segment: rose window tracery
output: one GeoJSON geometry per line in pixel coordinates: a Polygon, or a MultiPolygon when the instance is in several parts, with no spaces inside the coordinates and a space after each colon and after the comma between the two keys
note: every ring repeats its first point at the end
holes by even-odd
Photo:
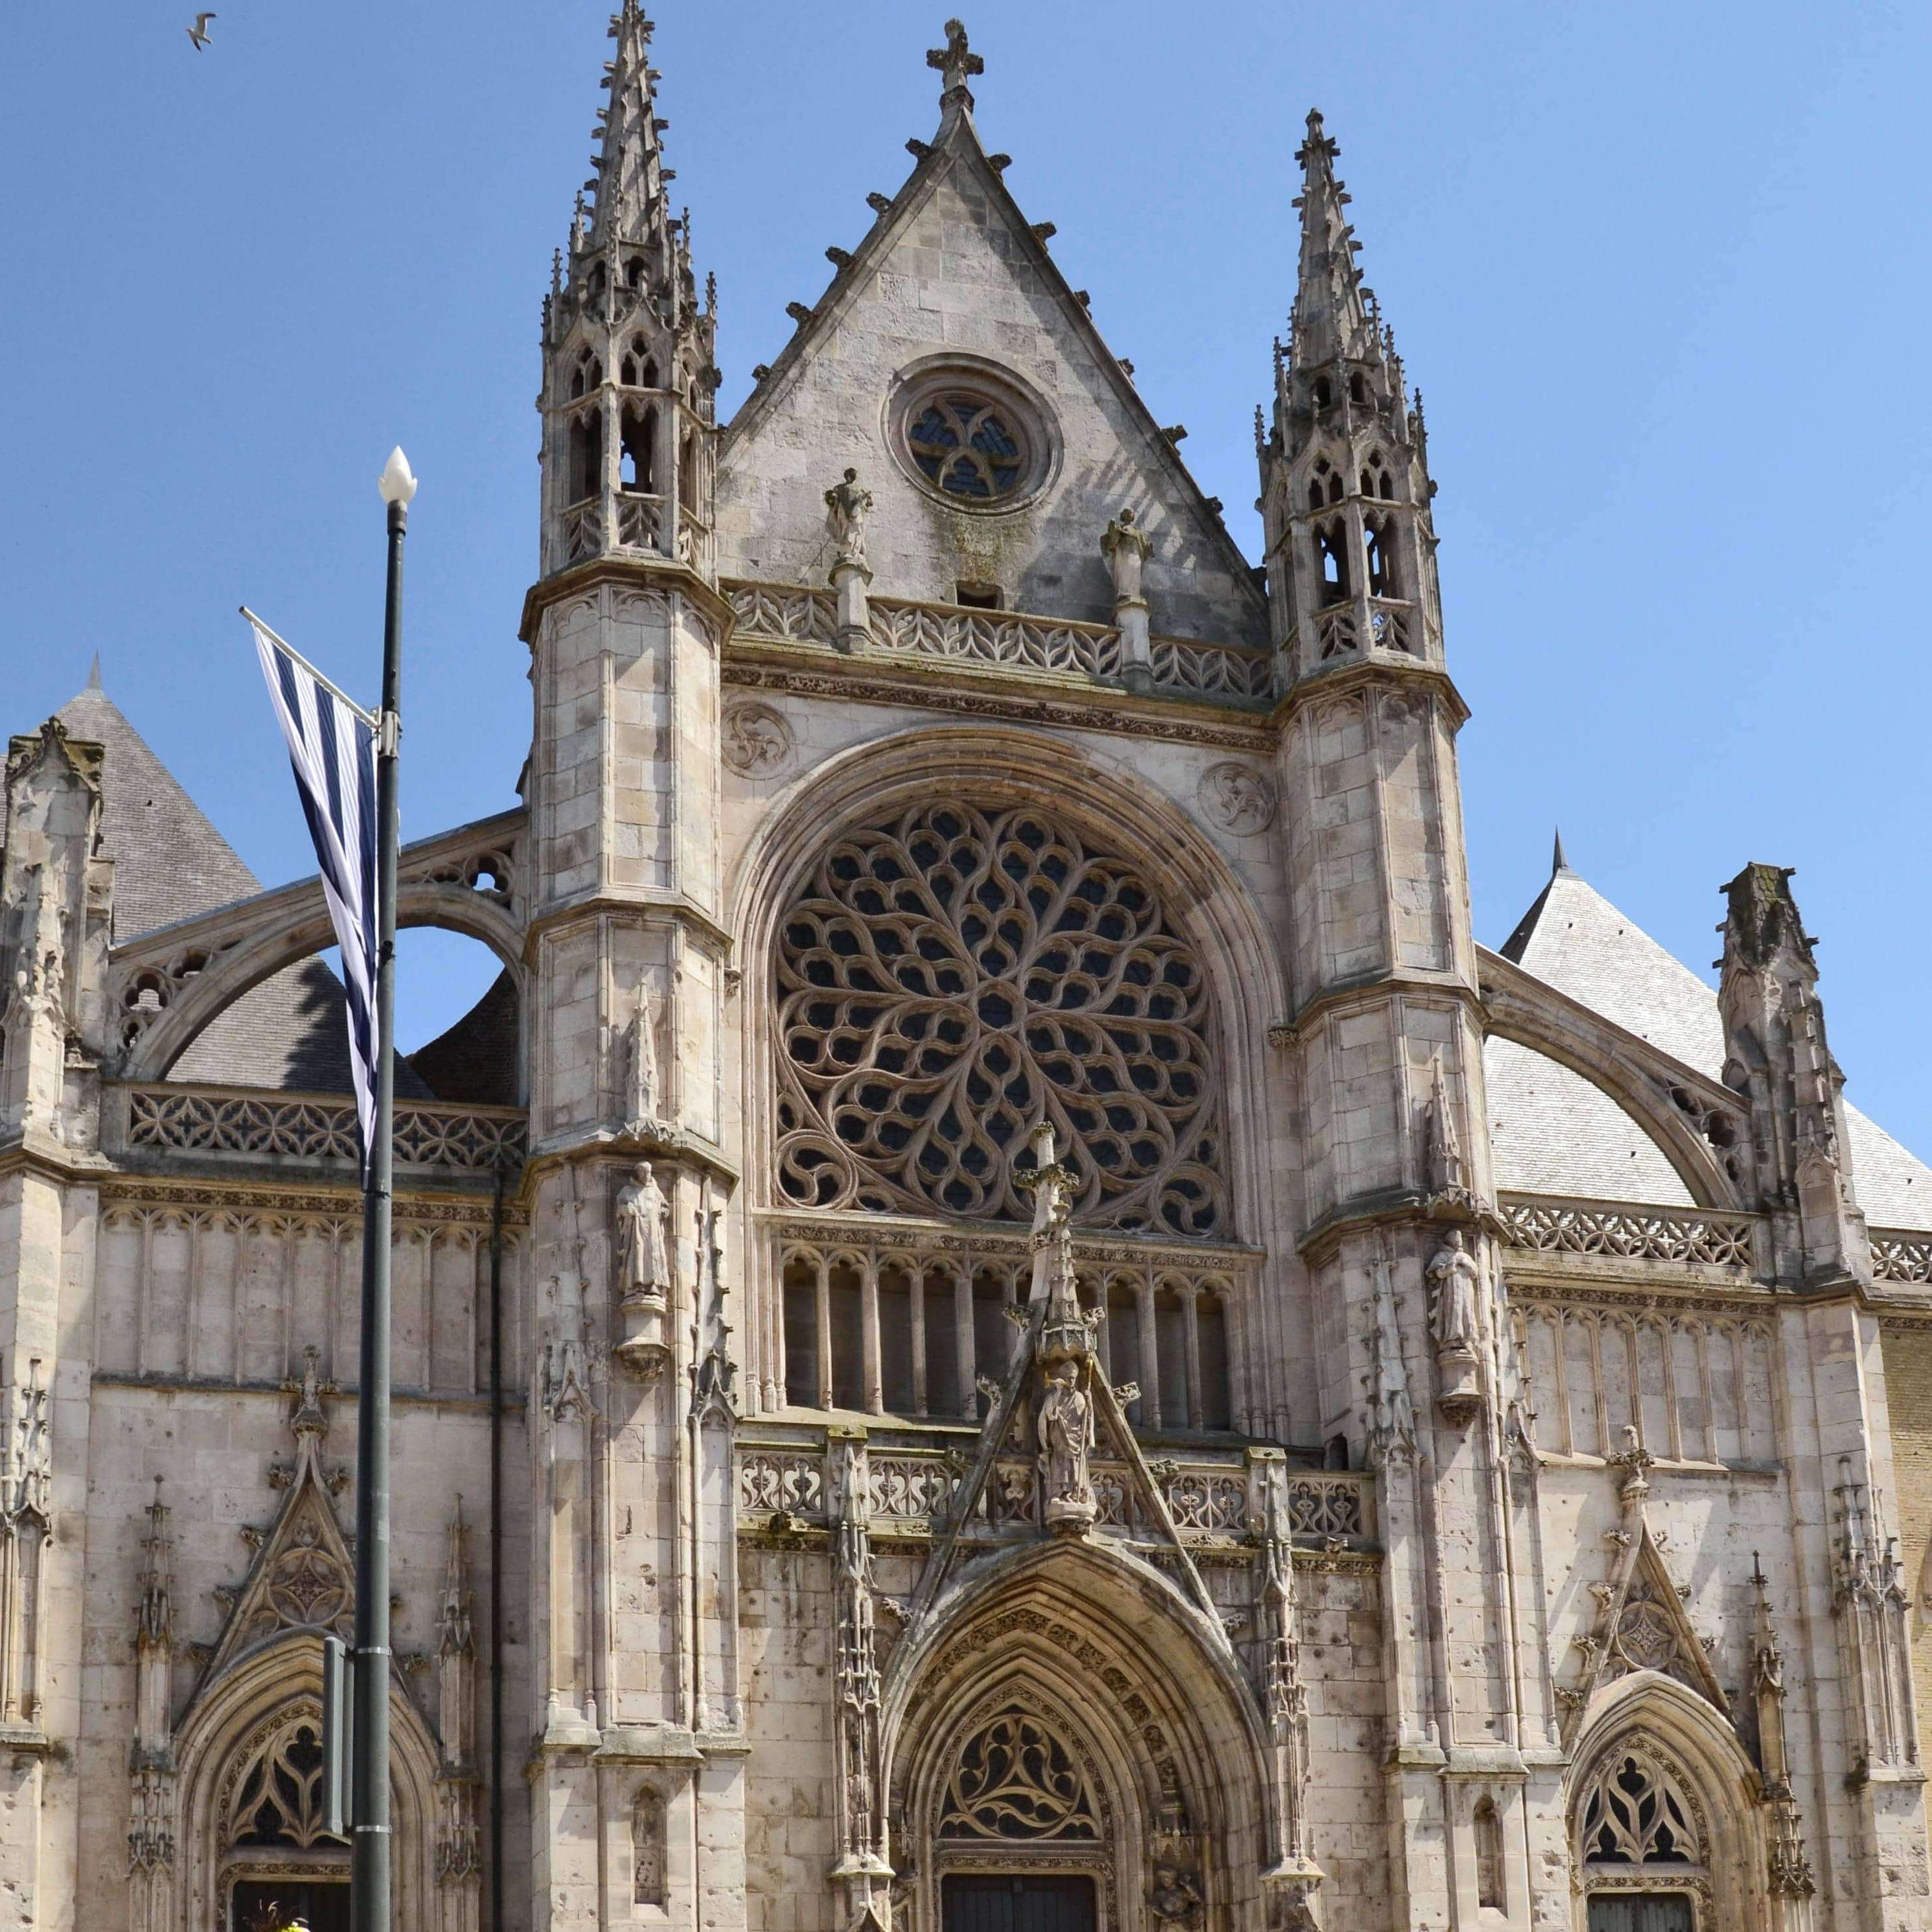
{"type": "Polygon", "coordinates": [[[952,803],[921,805],[890,823],[846,832],[826,853],[783,922],[776,969],[780,1015],[778,1169],[785,1197],[810,1205],[1024,1220],[1031,1205],[1015,1186],[1012,1158],[1042,1116],[1054,1124],[1078,1171],[1076,1219],[1203,1237],[1223,1232],[1227,1218],[1209,996],[1201,962],[1133,866],[1090,848],[1069,826],[1032,807],[995,811],[952,803]]]}
{"type": "Polygon", "coordinates": [[[1095,1840],[1100,1836],[1096,1816],[1077,1762],[1064,1743],[1034,1718],[1017,1708],[1002,1713],[968,1740],[947,1786],[938,1828],[941,1838],[1095,1840]]]}

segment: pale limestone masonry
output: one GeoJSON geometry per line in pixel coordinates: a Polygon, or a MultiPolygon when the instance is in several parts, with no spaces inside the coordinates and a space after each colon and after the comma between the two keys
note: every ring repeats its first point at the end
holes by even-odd
{"type": "MultiPolygon", "coordinates": [[[[398,1123],[394,1727],[398,1925],[448,1932],[1876,1932],[1930,1925],[1918,1687],[1932,1592],[1932,1172],[1848,1106],[1787,876],[1750,865],[1729,886],[1721,986],[1677,964],[1564,863],[1501,953],[1474,940],[1426,431],[1345,221],[1335,143],[1308,118],[1291,324],[1256,429],[1265,555],[1251,567],[980,144],[964,30],[947,26],[938,128],[729,423],[716,420],[716,302],[667,194],[646,21],[626,0],[595,166],[544,304],[531,751],[518,806],[406,848],[398,909],[491,946],[503,979],[411,1069],[398,1123]]],[[[190,1932],[342,1918],[346,1856],[316,1809],[320,1638],[348,1616],[360,1231],[352,1111],[298,1083],[342,1062],[316,883],[260,892],[96,685],[10,745],[0,833],[0,1930],[190,1932]]]]}

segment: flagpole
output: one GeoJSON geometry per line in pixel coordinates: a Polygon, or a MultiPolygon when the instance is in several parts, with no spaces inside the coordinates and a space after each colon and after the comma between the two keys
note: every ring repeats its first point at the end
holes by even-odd
{"type": "Polygon", "coordinates": [[[408,506],[417,486],[399,448],[392,452],[378,487],[387,506],[387,567],[382,679],[376,759],[376,806],[378,838],[375,1121],[365,1184],[358,1407],[351,1913],[352,1932],[392,1932],[392,1837],[389,1763],[390,1592],[390,1436],[394,956],[398,838],[398,752],[403,562],[408,506]]]}

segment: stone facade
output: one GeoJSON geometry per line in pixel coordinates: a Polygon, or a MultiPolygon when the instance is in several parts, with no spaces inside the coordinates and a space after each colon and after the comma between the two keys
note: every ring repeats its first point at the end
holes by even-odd
{"type": "MultiPolygon", "coordinates": [[[[400,916],[466,932],[500,958],[499,986],[409,1069],[397,1115],[394,1784],[398,1924],[457,1932],[675,1926],[725,1932],[1306,1932],[1306,1928],[1864,1932],[1930,1924],[1918,1707],[1932,1463],[1932,1174],[1846,1105],[1787,874],[1753,864],[1731,883],[1716,994],[1598,899],[1565,863],[1501,953],[1474,940],[1425,425],[1355,256],[1332,139],[1308,118],[1292,324],[1256,431],[1265,556],[1250,566],[980,145],[966,34],[948,25],[938,130],[731,421],[716,420],[716,302],[668,202],[646,22],[631,0],[617,16],[598,162],[544,308],[541,572],[524,604],[534,708],[521,805],[404,850],[400,916]]],[[[322,1637],[348,1616],[360,1230],[353,1108],[323,1076],[340,1006],[310,962],[329,931],[314,881],[261,893],[94,685],[8,754],[0,896],[0,1926],[183,1932],[340,1918],[347,1856],[319,1808],[322,1637]]]]}

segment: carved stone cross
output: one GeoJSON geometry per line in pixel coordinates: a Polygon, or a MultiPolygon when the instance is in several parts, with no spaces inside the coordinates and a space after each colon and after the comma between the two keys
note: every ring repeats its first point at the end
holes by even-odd
{"type": "Polygon", "coordinates": [[[985,72],[984,58],[970,52],[967,33],[962,22],[956,18],[946,22],[946,44],[944,48],[928,50],[926,58],[928,66],[940,71],[943,77],[942,104],[956,94],[966,94],[968,80],[985,72]]]}

